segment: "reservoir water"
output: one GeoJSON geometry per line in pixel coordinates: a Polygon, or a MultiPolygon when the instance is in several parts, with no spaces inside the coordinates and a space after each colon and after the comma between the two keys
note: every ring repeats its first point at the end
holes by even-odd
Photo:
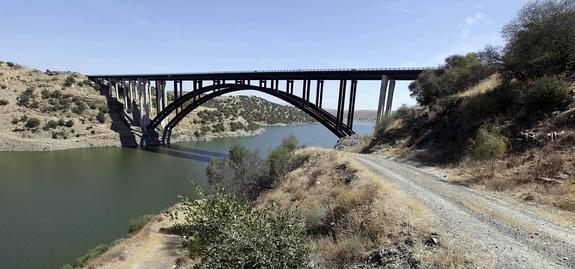
{"type": "MultiPolygon", "coordinates": [[[[16,269],[25,268],[57,268],[66,263],[70,263],[88,250],[100,244],[106,244],[126,235],[128,220],[143,214],[156,214],[175,203],[179,194],[194,195],[190,181],[206,184],[204,170],[209,158],[227,153],[230,146],[239,143],[259,151],[262,156],[281,143],[282,139],[290,135],[296,136],[300,143],[311,146],[333,147],[338,139],[319,123],[288,127],[268,127],[264,133],[253,137],[226,138],[203,142],[179,143],[169,150],[156,152],[125,148],[101,148],[79,149],[50,152],[0,152],[0,267],[16,269]]],[[[357,122],[355,128],[357,133],[366,134],[373,132],[373,123],[357,122]]]]}

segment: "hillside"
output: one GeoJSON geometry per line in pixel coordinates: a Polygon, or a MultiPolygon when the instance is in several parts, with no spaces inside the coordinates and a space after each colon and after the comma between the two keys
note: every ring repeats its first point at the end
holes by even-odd
{"type": "Polygon", "coordinates": [[[81,147],[111,145],[119,145],[115,132],[111,130],[111,124],[105,98],[86,77],[78,73],[68,72],[53,72],[48,70],[44,72],[8,62],[0,62],[0,124],[5,127],[0,130],[0,150],[48,150],[75,147],[81,147]]]}
{"type": "Polygon", "coordinates": [[[488,46],[481,51],[447,57],[440,69],[426,71],[408,87],[420,107],[403,107],[390,118],[380,124],[370,144],[360,150],[367,152],[395,155],[417,162],[442,168],[456,176],[454,182],[480,190],[496,192],[512,202],[550,206],[556,214],[564,214],[556,208],[568,211],[575,211],[575,42],[575,1],[534,1],[525,5],[514,20],[504,27],[502,33],[507,42],[503,48],[488,46]]]}
{"type": "Polygon", "coordinates": [[[313,119],[304,112],[292,106],[286,105],[280,105],[259,97],[253,96],[243,96],[223,96],[209,101],[204,104],[205,107],[214,108],[226,115],[240,116],[253,122],[263,125],[284,125],[313,122],[313,119]]]}

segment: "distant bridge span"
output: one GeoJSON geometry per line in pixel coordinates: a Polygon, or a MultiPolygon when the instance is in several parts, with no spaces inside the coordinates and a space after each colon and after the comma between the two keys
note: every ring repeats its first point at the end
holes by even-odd
{"type": "Polygon", "coordinates": [[[380,69],[297,70],[195,73],[153,74],[99,75],[88,75],[90,80],[109,87],[109,95],[123,104],[127,116],[131,114],[134,123],[142,128],[145,135],[144,144],[169,144],[173,128],[188,114],[203,103],[222,94],[243,90],[256,90],[276,97],[302,110],[323,125],[340,138],[354,134],[353,127],[353,119],[358,81],[381,81],[377,119],[377,122],[390,115],[396,80],[415,80],[422,72],[432,68],[387,68],[380,69]],[[338,98],[338,105],[335,115],[328,112],[323,106],[324,81],[339,81],[338,98]],[[167,83],[173,84],[173,100],[169,100],[166,87],[167,83]],[[184,89],[184,81],[192,82],[190,89],[184,89]],[[301,89],[294,90],[295,83],[301,85],[301,89]],[[156,112],[152,119],[152,106],[154,106],[156,112]],[[344,118],[344,112],[347,108],[349,114],[344,118]],[[152,105],[152,94],[157,98],[152,105]]]}

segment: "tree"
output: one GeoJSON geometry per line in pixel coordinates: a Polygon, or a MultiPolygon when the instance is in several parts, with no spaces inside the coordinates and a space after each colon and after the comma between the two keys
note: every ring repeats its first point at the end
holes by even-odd
{"type": "Polygon", "coordinates": [[[464,56],[458,55],[454,55],[447,58],[444,65],[438,70],[429,70],[422,73],[419,78],[409,85],[409,89],[411,92],[411,96],[416,98],[417,102],[421,105],[429,105],[442,98],[463,91],[491,75],[497,71],[497,67],[489,62],[496,61],[497,55],[495,49],[489,47],[481,53],[469,53],[464,56]]]}
{"type": "Polygon", "coordinates": [[[503,36],[508,42],[504,50],[503,60],[505,69],[505,75],[511,78],[516,78],[522,80],[536,78],[546,75],[555,75],[567,73],[573,74],[575,70],[575,0],[542,0],[528,3],[518,14],[517,18],[506,26],[503,30],[503,36]]]}

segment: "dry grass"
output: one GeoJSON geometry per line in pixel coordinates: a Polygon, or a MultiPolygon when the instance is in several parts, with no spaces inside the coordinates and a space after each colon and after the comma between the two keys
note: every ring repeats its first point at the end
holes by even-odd
{"type": "Polygon", "coordinates": [[[552,143],[541,149],[533,149],[521,154],[511,154],[496,163],[495,172],[492,176],[489,162],[471,162],[463,168],[472,171],[464,176],[462,183],[466,185],[483,186],[490,190],[507,193],[527,202],[535,202],[553,206],[565,210],[575,212],[575,157],[572,153],[573,147],[564,143],[571,138],[567,136],[552,143]],[[540,177],[550,178],[560,180],[562,183],[552,183],[541,181],[540,177]]]}
{"type": "Polygon", "coordinates": [[[469,97],[481,95],[492,91],[496,88],[501,85],[501,79],[500,75],[496,73],[478,83],[478,84],[462,92],[457,94],[457,96],[464,97],[469,97]]]}
{"type": "Polygon", "coordinates": [[[396,248],[401,255],[387,258],[399,268],[409,267],[411,262],[415,261],[423,267],[456,268],[463,266],[463,253],[448,252],[444,247],[426,247],[423,243],[424,238],[433,232],[429,214],[421,203],[396,190],[394,185],[382,180],[342,152],[316,148],[307,148],[298,151],[294,158],[300,165],[286,177],[278,187],[260,196],[258,202],[259,206],[275,205],[280,210],[294,210],[298,218],[307,225],[308,241],[317,262],[326,267],[346,268],[351,265],[365,263],[373,250],[396,248]]]}

